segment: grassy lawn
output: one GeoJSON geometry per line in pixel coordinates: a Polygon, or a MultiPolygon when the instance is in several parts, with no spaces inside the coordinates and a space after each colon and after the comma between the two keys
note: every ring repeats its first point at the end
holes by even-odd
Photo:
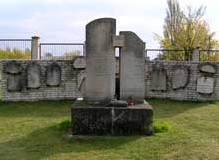
{"type": "Polygon", "coordinates": [[[149,103],[154,106],[155,114],[155,125],[168,126],[168,131],[161,133],[157,133],[153,136],[148,137],[144,136],[112,137],[108,136],[88,138],[72,139],[66,139],[67,130],[61,124],[67,120],[70,120],[70,113],[71,101],[52,101],[28,103],[4,103],[0,102],[0,159],[3,160],[55,160],[69,159],[78,160],[122,160],[157,160],[161,159],[172,160],[213,160],[219,159],[219,103],[203,103],[181,102],[162,100],[149,100],[149,103]]]}

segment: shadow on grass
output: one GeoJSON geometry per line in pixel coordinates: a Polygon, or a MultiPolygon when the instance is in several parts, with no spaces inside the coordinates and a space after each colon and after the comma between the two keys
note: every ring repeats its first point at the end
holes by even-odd
{"type": "Polygon", "coordinates": [[[207,107],[207,106],[212,104],[212,102],[198,102],[180,101],[169,100],[159,99],[148,99],[147,102],[154,108],[155,118],[170,118],[178,115],[179,114],[186,112],[190,110],[198,109],[199,108],[203,107],[207,107]]]}
{"type": "Polygon", "coordinates": [[[87,138],[76,138],[68,140],[64,138],[66,133],[61,130],[58,126],[51,126],[51,127],[39,129],[31,133],[27,136],[23,138],[17,139],[2,143],[0,143],[0,157],[5,160],[10,159],[10,160],[19,159],[34,159],[36,160],[45,159],[53,155],[65,153],[73,153],[88,152],[98,150],[98,151],[102,150],[115,149],[124,144],[134,141],[140,137],[135,136],[131,137],[119,137],[103,136],[87,138]]]}
{"type": "MultiPolygon", "coordinates": [[[[71,108],[73,104],[73,101],[50,101],[28,102],[14,102],[4,103],[0,101],[0,116],[3,117],[55,117],[70,116],[71,108]]],[[[154,108],[155,118],[170,118],[187,111],[192,110],[210,105],[213,102],[196,102],[176,101],[170,100],[152,99],[148,99],[149,104],[154,108]]]]}
{"type": "Polygon", "coordinates": [[[62,100],[64,101],[49,101],[29,102],[4,102],[0,101],[0,116],[3,117],[60,117],[68,115],[70,116],[70,112],[73,102],[74,101],[65,100],[67,101],[62,100]]]}

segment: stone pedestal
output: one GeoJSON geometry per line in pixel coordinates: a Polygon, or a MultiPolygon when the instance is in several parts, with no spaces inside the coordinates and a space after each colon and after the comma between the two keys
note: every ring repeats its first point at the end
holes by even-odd
{"type": "Polygon", "coordinates": [[[71,110],[72,120],[72,125],[71,127],[73,135],[151,135],[153,132],[153,110],[151,106],[147,104],[138,105],[127,107],[107,107],[99,105],[100,106],[88,106],[90,105],[82,106],[74,105],[71,110]]]}

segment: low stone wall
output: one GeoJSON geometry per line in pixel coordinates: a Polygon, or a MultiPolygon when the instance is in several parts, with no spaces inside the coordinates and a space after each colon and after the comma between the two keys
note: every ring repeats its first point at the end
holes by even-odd
{"type": "Polygon", "coordinates": [[[82,94],[78,90],[77,74],[81,73],[81,69],[78,69],[73,66],[73,61],[64,61],[60,60],[56,61],[48,60],[15,60],[17,61],[9,60],[2,60],[2,101],[26,101],[49,100],[53,100],[74,99],[82,94]]]}
{"type": "MultiPolygon", "coordinates": [[[[2,64],[1,59],[0,61],[0,70],[1,72],[2,64]]],[[[2,79],[1,73],[0,71],[0,83],[2,79]]]]}
{"type": "MultiPolygon", "coordinates": [[[[56,61],[50,60],[43,60],[39,61],[35,60],[5,60],[1,61],[2,89],[2,101],[26,101],[49,100],[55,100],[74,99],[83,96],[85,81],[85,61],[80,59],[74,60],[60,60],[56,61]]],[[[156,61],[150,61],[145,63],[145,98],[161,98],[178,100],[199,101],[210,101],[219,100],[219,72],[218,74],[219,63],[215,62],[210,63],[208,62],[178,62],[156,61]]]]}
{"type": "Polygon", "coordinates": [[[215,62],[210,63],[208,62],[178,62],[156,61],[152,61],[145,64],[145,77],[146,85],[145,89],[146,93],[146,98],[162,98],[178,100],[199,101],[206,101],[219,100],[219,72],[218,74],[219,63],[215,62]]]}

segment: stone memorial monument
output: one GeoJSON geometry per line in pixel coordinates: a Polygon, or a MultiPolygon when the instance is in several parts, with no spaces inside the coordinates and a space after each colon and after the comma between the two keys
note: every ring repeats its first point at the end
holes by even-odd
{"type": "Polygon", "coordinates": [[[151,106],[144,101],[144,91],[145,87],[144,76],[144,54],[145,44],[134,32],[120,32],[120,36],[116,36],[116,20],[111,18],[101,18],[103,19],[98,19],[91,22],[86,26],[86,71],[85,94],[85,102],[76,101],[73,106],[71,111],[72,117],[72,123],[71,127],[73,135],[132,135],[134,134],[149,135],[153,134],[153,110],[151,106]],[[116,73],[115,54],[115,47],[120,47],[120,92],[121,100],[115,100],[115,77],[116,73]]]}
{"type": "Polygon", "coordinates": [[[114,99],[115,91],[115,59],[113,43],[112,38],[116,33],[116,20],[111,18],[103,18],[105,19],[100,19],[90,22],[86,27],[86,74],[87,72],[86,79],[86,100],[90,102],[109,102],[114,99]]]}
{"type": "Polygon", "coordinates": [[[135,103],[144,103],[145,91],[144,71],[145,59],[144,61],[145,44],[135,33],[131,32],[120,32],[120,35],[123,35],[125,38],[123,47],[121,47],[120,66],[120,98],[127,101],[131,95],[134,100],[135,100],[135,103]]]}

